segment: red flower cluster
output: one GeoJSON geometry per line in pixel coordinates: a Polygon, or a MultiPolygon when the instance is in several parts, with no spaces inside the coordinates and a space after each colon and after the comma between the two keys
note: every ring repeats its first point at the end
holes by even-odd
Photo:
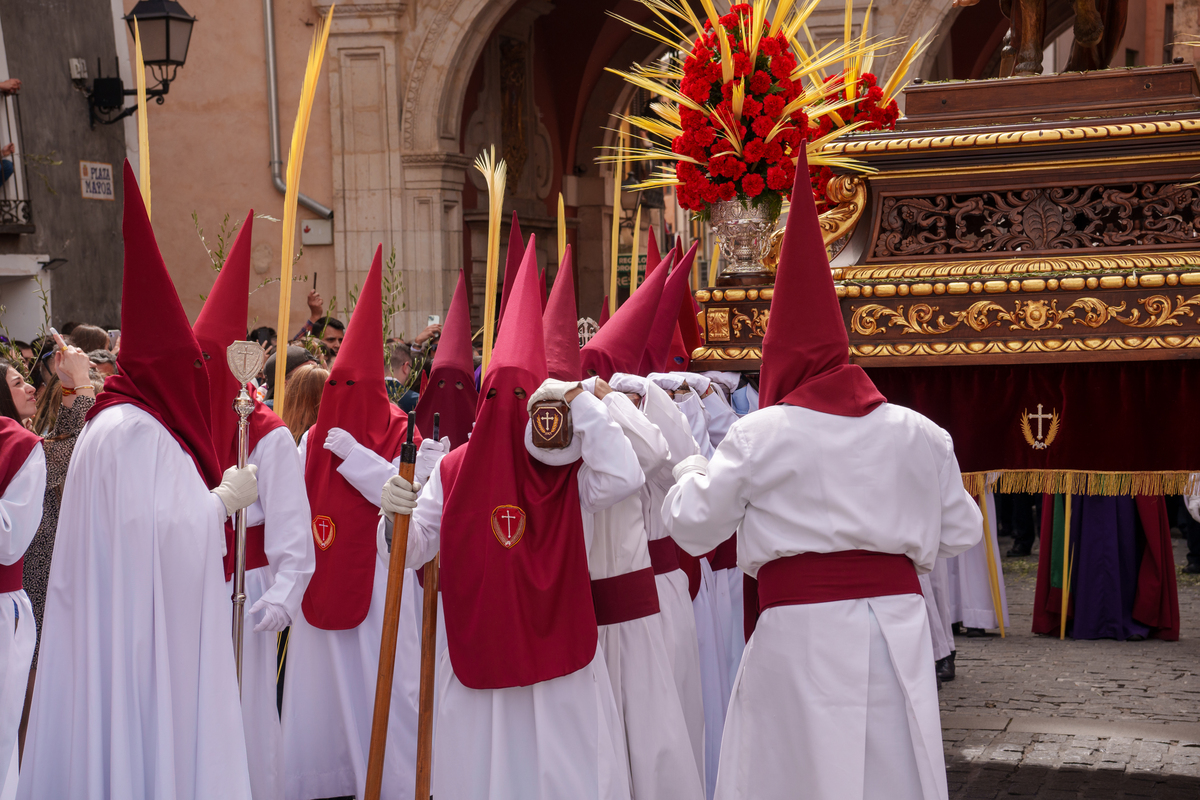
{"type": "Polygon", "coordinates": [[[743,3],[733,6],[730,13],[718,19],[728,38],[734,67],[734,81],[724,84],[719,37],[708,20],[686,61],[679,92],[709,109],[706,114],[680,105],[682,134],[672,142],[672,151],[695,160],[678,162],[677,176],[682,185],[678,187],[678,201],[683,208],[701,212],[713,203],[738,197],[745,201],[772,195],[789,198],[795,177],[794,152],[806,141],[807,119],[803,111],[794,111],[776,131],[785,107],[804,91],[800,83],[790,80],[797,63],[784,36],[768,37],[770,22],[763,20],[764,31],[753,65],[749,55],[750,42],[742,39],[743,19],[748,30],[752,6],[743,3]],[[735,118],[732,105],[733,87],[740,81],[746,86],[740,119],[735,118]],[[742,142],[741,155],[729,140],[726,126],[737,131],[742,142]]]}
{"type": "MultiPolygon", "coordinates": [[[[862,73],[857,85],[855,103],[838,111],[842,126],[856,122],[863,123],[855,131],[893,130],[900,113],[895,99],[883,104],[883,91],[877,84],[876,76],[870,73],[862,73]]],[[[814,196],[817,205],[827,204],[827,186],[834,174],[829,167],[810,165],[810,173],[814,196]]],[[[808,140],[812,141],[829,133],[841,125],[831,115],[823,115],[820,119],[819,126],[806,132],[808,140]]],[[[828,102],[834,103],[847,98],[845,87],[830,96],[828,102]]],[[[844,74],[830,75],[825,81],[845,82],[844,74]]]]}

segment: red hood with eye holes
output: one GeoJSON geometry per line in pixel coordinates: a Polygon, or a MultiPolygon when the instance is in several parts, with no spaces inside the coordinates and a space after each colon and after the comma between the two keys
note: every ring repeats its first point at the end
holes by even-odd
{"type": "Polygon", "coordinates": [[[313,519],[316,567],[301,605],[307,622],[326,631],[357,627],[366,617],[371,601],[377,555],[378,496],[367,499],[336,470],[343,461],[323,446],[329,430],[336,427],[348,431],[360,444],[391,462],[398,457],[407,432],[407,415],[388,400],[384,379],[381,274],[381,246],[376,252],[341,347],[322,394],[317,421],[308,433],[305,478],[313,519]]]}
{"type": "Polygon", "coordinates": [[[578,485],[580,462],[556,468],[537,462],[526,450],[527,400],[547,377],[535,242],[530,239],[482,386],[476,426],[469,442],[442,459],[440,470],[445,498],[440,527],[442,596],[449,653],[456,678],[471,689],[491,689],[530,685],[574,672],[589,664],[596,654],[597,629],[591,594],[578,485]]]}
{"type": "Polygon", "coordinates": [[[440,414],[440,435],[448,437],[452,448],[465,444],[474,424],[478,397],[474,379],[474,368],[468,290],[465,274],[460,271],[459,280],[448,311],[427,383],[422,389],[419,401],[414,411],[419,428],[428,435],[433,435],[433,414],[440,414]]]}

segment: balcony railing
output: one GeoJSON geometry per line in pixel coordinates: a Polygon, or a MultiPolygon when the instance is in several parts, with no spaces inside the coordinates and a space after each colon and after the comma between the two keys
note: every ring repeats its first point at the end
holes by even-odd
{"type": "Polygon", "coordinates": [[[0,95],[0,148],[12,143],[16,146],[15,154],[3,158],[9,164],[0,164],[0,176],[7,175],[0,188],[0,235],[33,233],[35,229],[29,196],[18,97],[14,95],[0,95]]]}

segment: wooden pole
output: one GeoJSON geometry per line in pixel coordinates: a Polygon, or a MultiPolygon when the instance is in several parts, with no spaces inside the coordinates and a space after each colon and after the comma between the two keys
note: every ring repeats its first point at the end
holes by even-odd
{"type": "Polygon", "coordinates": [[[638,287],[640,225],[642,208],[640,202],[636,210],[633,234],[631,257],[630,280],[630,297],[638,287]]]}
{"type": "Polygon", "coordinates": [[[1063,562],[1060,623],[1060,640],[1065,639],[1065,631],[1067,619],[1070,588],[1070,535],[1072,508],[1072,498],[1070,481],[1069,480],[1065,501],[1065,515],[1063,545],[1063,562]]]}
{"type": "MultiPolygon", "coordinates": [[[[385,605],[369,752],[365,796],[366,800],[379,800],[382,782],[400,615],[410,515],[395,514],[393,520],[393,534],[385,599],[385,605]]],[[[414,479],[416,447],[413,441],[416,417],[409,415],[407,441],[402,447],[399,475],[411,483],[414,479]]]]}
{"type": "Polygon", "coordinates": [[[435,667],[440,569],[440,554],[424,566],[424,589],[419,699],[415,800],[429,800],[431,785],[432,731],[433,723],[433,704],[436,678],[435,667]]]}
{"type": "Polygon", "coordinates": [[[986,486],[979,497],[983,520],[984,536],[984,544],[988,569],[991,594],[994,611],[996,616],[1001,637],[1005,639],[1005,630],[1002,600],[999,585],[999,577],[995,555],[992,549],[992,535],[989,522],[987,498],[987,491],[986,486]]]}

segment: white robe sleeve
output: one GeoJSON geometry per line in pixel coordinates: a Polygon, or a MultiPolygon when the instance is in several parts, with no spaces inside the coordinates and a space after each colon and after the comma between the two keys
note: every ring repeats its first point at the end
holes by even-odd
{"type": "Polygon", "coordinates": [[[605,396],[603,401],[614,421],[622,428],[632,447],[644,474],[649,475],[669,467],[671,454],[666,440],[659,429],[652,423],[637,409],[625,394],[615,391],[605,396]]]}
{"type": "Polygon", "coordinates": [[[689,392],[682,401],[678,401],[678,405],[686,418],[693,438],[699,445],[699,453],[711,459],[714,449],[708,436],[708,419],[703,405],[695,392],[689,392]]]}
{"type": "Polygon", "coordinates": [[[583,464],[578,475],[578,485],[582,510],[587,513],[595,513],[610,507],[635,493],[643,484],[645,479],[633,449],[621,428],[610,416],[604,403],[588,392],[581,392],[570,403],[574,431],[581,444],[583,464]]]}
{"type": "MultiPolygon", "coordinates": [[[[406,568],[418,569],[434,558],[440,547],[440,525],[444,502],[443,490],[440,467],[435,468],[419,495],[417,506],[413,511],[409,529],[409,535],[406,553],[406,568]]],[[[385,515],[379,524],[386,529],[390,529],[392,521],[385,515]]]]}
{"type": "Polygon", "coordinates": [[[647,473],[647,480],[664,491],[675,483],[671,470],[683,459],[701,452],[691,432],[689,424],[682,411],[662,389],[652,383],[648,382],[642,408],[649,421],[657,427],[667,443],[670,452],[668,463],[656,473],[647,473]]]}
{"type": "Polygon", "coordinates": [[[13,477],[0,499],[0,565],[12,565],[23,556],[39,527],[42,520],[47,471],[44,449],[39,442],[32,450],[23,464],[13,477]]]}
{"type": "Polygon", "coordinates": [[[398,456],[392,463],[361,444],[356,444],[349,456],[337,467],[337,471],[357,490],[369,501],[377,507],[381,505],[383,485],[392,477],[398,474],[400,460],[398,456]]]}
{"type": "Polygon", "coordinates": [[[287,428],[281,427],[270,432],[259,441],[251,460],[260,466],[258,474],[259,499],[265,515],[264,549],[274,573],[274,580],[262,599],[285,608],[294,620],[297,616],[303,596],[315,568],[315,554],[311,529],[311,515],[303,473],[303,463],[287,428]]]}
{"type": "Polygon", "coordinates": [[[738,427],[734,426],[716,451],[705,472],[686,473],[668,492],[661,512],[666,534],[688,553],[699,556],[713,549],[729,537],[729,532],[740,526],[750,501],[753,485],[749,447],[738,427]]]}
{"type": "Polygon", "coordinates": [[[711,445],[714,449],[720,446],[732,425],[738,418],[732,408],[715,388],[710,394],[700,399],[708,415],[708,432],[711,445]]]}
{"type": "Polygon", "coordinates": [[[961,473],[949,434],[939,429],[948,451],[939,473],[942,501],[940,543],[938,553],[938,558],[950,558],[968,550],[981,540],[983,532],[982,514],[978,505],[963,486],[961,473]]]}

